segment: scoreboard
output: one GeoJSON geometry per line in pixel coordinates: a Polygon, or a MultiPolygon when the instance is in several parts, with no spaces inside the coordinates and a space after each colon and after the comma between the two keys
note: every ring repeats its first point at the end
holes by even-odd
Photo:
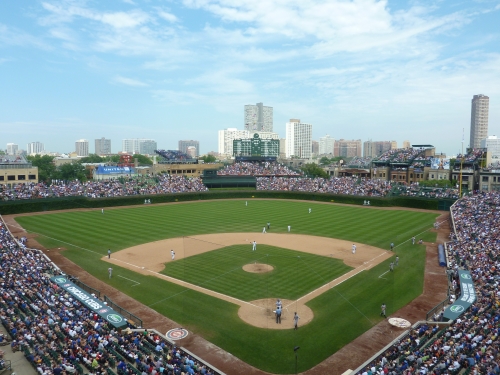
{"type": "Polygon", "coordinates": [[[279,146],[279,139],[261,139],[258,133],[255,133],[251,139],[241,139],[233,140],[233,156],[238,157],[242,156],[265,157],[279,157],[280,153],[279,146]]]}

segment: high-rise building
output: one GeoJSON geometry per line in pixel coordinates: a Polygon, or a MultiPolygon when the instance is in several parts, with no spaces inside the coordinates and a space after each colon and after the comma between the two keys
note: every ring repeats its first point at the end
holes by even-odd
{"type": "Polygon", "coordinates": [[[397,143],[397,141],[391,141],[391,150],[396,149],[398,148],[397,143]]]}
{"type": "Polygon", "coordinates": [[[366,157],[375,157],[379,156],[385,152],[391,150],[392,142],[393,141],[374,141],[368,140],[370,141],[365,141],[363,144],[363,156],[366,157]]]}
{"type": "Polygon", "coordinates": [[[6,151],[7,155],[16,155],[18,151],[18,145],[13,143],[7,143],[7,147],[6,151]]]}
{"type": "Polygon", "coordinates": [[[334,146],[334,157],[350,157],[361,156],[361,139],[355,140],[348,140],[340,139],[335,141],[334,146]]]}
{"type": "Polygon", "coordinates": [[[480,145],[481,148],[486,148],[487,150],[490,154],[493,161],[498,161],[499,158],[500,160],[500,139],[496,136],[490,136],[485,139],[481,140],[480,145]]]}
{"type": "Polygon", "coordinates": [[[139,153],[143,155],[155,155],[154,151],[157,150],[157,142],[153,140],[149,139],[143,139],[139,141],[139,153]]]}
{"type": "Polygon", "coordinates": [[[312,140],[312,155],[316,155],[316,157],[319,153],[319,142],[314,140],[312,140]]]}
{"type": "Polygon", "coordinates": [[[300,158],[306,159],[310,159],[312,155],[312,125],[310,124],[301,123],[300,119],[291,119],[290,122],[286,123],[286,157],[288,158],[294,156],[300,158]]]}
{"type": "Polygon", "coordinates": [[[30,155],[34,155],[43,153],[44,149],[44,147],[43,143],[36,141],[37,142],[32,142],[27,144],[27,154],[30,155]]]}
{"type": "Polygon", "coordinates": [[[134,153],[153,155],[155,150],[157,149],[157,142],[151,139],[122,139],[122,151],[131,154],[136,154],[134,153]]]}
{"type": "Polygon", "coordinates": [[[103,137],[100,139],[95,139],[95,154],[98,155],[107,155],[111,154],[111,140],[103,137]]]}
{"type": "Polygon", "coordinates": [[[482,94],[474,95],[472,101],[471,116],[470,139],[469,147],[474,148],[479,148],[480,146],[481,140],[486,139],[488,135],[488,124],[489,102],[489,97],[482,94]]]}
{"type": "Polygon", "coordinates": [[[233,140],[240,139],[246,139],[250,138],[250,131],[246,130],[240,130],[236,128],[230,128],[218,131],[218,151],[219,155],[232,156],[233,152],[233,140]]]}
{"type": "Polygon", "coordinates": [[[261,103],[257,103],[256,105],[244,105],[244,129],[253,132],[258,131],[273,132],[273,107],[265,106],[261,103]]]}
{"type": "Polygon", "coordinates": [[[409,140],[405,140],[404,142],[403,140],[403,147],[404,149],[408,149],[411,148],[411,144],[409,140]]]}
{"type": "Polygon", "coordinates": [[[86,157],[89,155],[89,144],[88,140],[84,139],[80,139],[75,142],[75,151],[77,155],[77,156],[86,157]]]}
{"type": "Polygon", "coordinates": [[[319,142],[319,153],[320,155],[329,154],[333,154],[334,150],[334,144],[335,140],[328,135],[323,136],[325,137],[320,137],[319,142]]]}
{"type": "Polygon", "coordinates": [[[279,141],[280,141],[279,145],[280,149],[280,158],[285,158],[286,156],[286,138],[280,138],[279,141]]]}
{"type": "Polygon", "coordinates": [[[189,152],[187,152],[189,147],[195,147],[195,155],[192,157],[196,157],[199,156],[199,141],[193,140],[179,140],[178,143],[178,150],[186,154],[189,152]]]}
{"type": "Polygon", "coordinates": [[[195,146],[189,146],[186,151],[185,154],[191,157],[192,158],[196,158],[197,156],[197,150],[195,146]]]}

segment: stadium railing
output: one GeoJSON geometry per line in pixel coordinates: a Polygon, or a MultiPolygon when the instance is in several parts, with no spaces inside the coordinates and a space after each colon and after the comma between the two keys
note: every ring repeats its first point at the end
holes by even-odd
{"type": "Polygon", "coordinates": [[[100,298],[101,292],[98,290],[89,286],[78,279],[78,277],[70,275],[68,275],[68,277],[73,283],[77,285],[82,289],[88,292],[88,293],[96,295],[99,299],[100,298]]]}
{"type": "Polygon", "coordinates": [[[128,320],[132,321],[134,326],[139,328],[143,327],[143,322],[140,318],[126,310],[121,307],[113,302],[110,298],[105,295],[104,295],[103,299],[106,304],[114,310],[120,314],[128,320]]]}

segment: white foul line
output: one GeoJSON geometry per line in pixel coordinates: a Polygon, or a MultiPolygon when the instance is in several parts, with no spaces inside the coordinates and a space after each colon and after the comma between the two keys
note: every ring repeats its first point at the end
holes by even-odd
{"type": "Polygon", "coordinates": [[[136,285],[132,285],[132,287],[134,287],[138,285],[140,285],[140,283],[136,281],[125,277],[120,275],[117,275],[117,276],[133,282],[137,284],[136,285]]]}

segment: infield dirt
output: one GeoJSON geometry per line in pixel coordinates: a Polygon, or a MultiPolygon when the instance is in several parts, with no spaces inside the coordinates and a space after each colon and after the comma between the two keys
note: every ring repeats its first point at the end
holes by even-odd
{"type": "MultiPolygon", "coordinates": [[[[309,323],[313,318],[313,311],[305,303],[358,273],[371,268],[392,256],[392,252],[364,244],[356,244],[356,253],[352,254],[352,242],[329,238],[294,234],[258,233],[223,233],[201,235],[163,240],[131,247],[112,254],[110,260],[106,255],[100,259],[143,274],[155,276],[183,286],[239,305],[238,315],[244,322],[257,327],[271,329],[293,329],[292,317],[295,311],[299,314],[301,326],[309,323]],[[186,257],[193,256],[224,247],[239,244],[248,244],[248,252],[252,252],[252,243],[255,239],[257,243],[257,252],[259,252],[259,245],[264,244],[343,260],[346,265],[353,267],[353,270],[305,295],[294,301],[283,301],[283,318],[281,324],[275,324],[273,309],[276,299],[271,298],[253,301],[244,301],[206,289],[160,273],[165,268],[165,263],[177,261],[186,257]],[[171,250],[175,251],[175,261],[171,256],[171,250]]],[[[249,264],[247,268],[253,268],[254,264],[249,264]]]]}

